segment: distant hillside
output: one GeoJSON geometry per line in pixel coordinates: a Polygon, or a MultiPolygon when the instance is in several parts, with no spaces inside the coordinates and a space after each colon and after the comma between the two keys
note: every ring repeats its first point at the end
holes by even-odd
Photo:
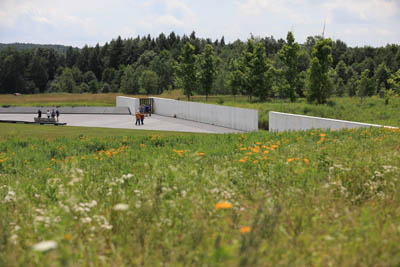
{"type": "Polygon", "coordinates": [[[46,48],[53,49],[59,53],[65,53],[67,50],[69,46],[59,45],[45,44],[41,44],[21,43],[14,43],[6,44],[0,43],[0,50],[2,50],[8,47],[13,47],[17,49],[18,50],[32,49],[39,48],[46,48]]]}

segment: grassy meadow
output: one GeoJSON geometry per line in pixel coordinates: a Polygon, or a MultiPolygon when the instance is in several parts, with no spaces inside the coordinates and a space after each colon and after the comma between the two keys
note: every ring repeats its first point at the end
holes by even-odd
{"type": "MultiPolygon", "coordinates": [[[[333,132],[316,130],[304,132],[278,133],[261,132],[244,134],[210,135],[122,132],[114,129],[107,133],[85,128],[82,133],[62,136],[49,132],[44,137],[37,133],[41,130],[32,126],[7,125],[2,131],[19,133],[3,135],[0,142],[0,266],[238,266],[398,266],[400,262],[400,180],[400,131],[381,128],[337,131],[333,132]]],[[[54,127],[51,129],[62,130],[70,127],[54,127]]]]}

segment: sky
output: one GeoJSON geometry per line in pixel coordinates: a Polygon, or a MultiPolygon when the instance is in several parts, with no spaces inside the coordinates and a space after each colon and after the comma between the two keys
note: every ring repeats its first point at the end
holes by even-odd
{"type": "Polygon", "coordinates": [[[70,45],[77,47],[101,45],[120,36],[124,39],[151,34],[154,38],[162,32],[168,36],[172,31],[180,35],[189,35],[194,30],[197,37],[216,39],[224,36],[226,42],[232,42],[238,39],[245,41],[252,36],[281,38],[285,39],[288,31],[293,32],[297,42],[304,43],[308,36],[321,35],[325,26],[325,36],[335,40],[340,39],[350,46],[384,46],[388,44],[400,44],[400,0],[233,0],[68,0],[0,0],[0,43],[25,43],[70,45]]]}

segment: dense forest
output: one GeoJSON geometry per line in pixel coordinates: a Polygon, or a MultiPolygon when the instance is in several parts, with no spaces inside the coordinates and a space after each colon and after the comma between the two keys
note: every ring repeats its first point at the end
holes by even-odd
{"type": "Polygon", "coordinates": [[[98,44],[94,47],[85,46],[81,49],[70,47],[46,45],[16,44],[0,46],[0,94],[20,93],[24,94],[60,92],[78,93],[119,92],[126,94],[159,94],[166,90],[182,88],[188,98],[194,93],[203,95],[220,94],[246,95],[251,99],[262,101],[272,98],[286,98],[294,101],[299,97],[306,97],[310,102],[325,103],[330,95],[343,96],[351,96],[392,95],[400,93],[400,45],[390,44],[384,47],[348,47],[344,41],[327,39],[320,36],[308,37],[304,44],[298,44],[290,31],[285,40],[272,37],[251,37],[245,42],[240,40],[230,43],[225,43],[224,37],[216,40],[198,38],[194,32],[189,36],[180,36],[172,32],[167,36],[162,33],[157,37],[145,36],[123,40],[119,37],[102,46],[98,44]]]}

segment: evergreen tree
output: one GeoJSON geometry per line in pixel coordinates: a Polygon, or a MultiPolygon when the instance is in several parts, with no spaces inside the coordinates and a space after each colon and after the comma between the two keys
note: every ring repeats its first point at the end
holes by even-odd
{"type": "Polygon", "coordinates": [[[283,70],[285,78],[288,84],[288,90],[286,93],[288,98],[290,98],[291,102],[295,102],[296,98],[296,88],[298,76],[298,59],[300,47],[298,43],[296,43],[292,32],[288,32],[287,37],[287,44],[285,44],[279,52],[280,59],[281,59],[285,66],[283,70]]]}
{"type": "Polygon", "coordinates": [[[123,60],[122,55],[123,55],[124,45],[122,40],[120,36],[118,36],[118,38],[110,43],[109,60],[109,66],[113,68],[118,69],[121,64],[123,64],[123,60]]]}
{"type": "Polygon", "coordinates": [[[45,58],[38,56],[34,56],[29,66],[28,70],[31,79],[39,90],[39,92],[43,93],[45,91],[48,80],[48,75],[46,67],[46,63],[45,58]]]}
{"type": "Polygon", "coordinates": [[[200,68],[200,82],[202,89],[203,89],[206,96],[206,101],[208,101],[208,96],[209,94],[216,77],[216,59],[215,59],[213,47],[211,45],[207,44],[201,56],[200,61],[201,59],[200,68]]]}
{"type": "Polygon", "coordinates": [[[95,75],[98,81],[99,80],[100,81],[102,77],[101,77],[103,69],[103,65],[100,56],[100,47],[97,43],[94,49],[92,49],[89,59],[89,70],[91,70],[95,75]]]}
{"type": "Polygon", "coordinates": [[[359,84],[357,93],[361,100],[367,96],[370,96],[374,94],[375,92],[375,85],[372,78],[369,77],[369,72],[371,72],[367,69],[362,72],[359,84]]]}
{"type": "MultiPolygon", "coordinates": [[[[374,79],[376,83],[376,85],[379,85],[383,84],[385,89],[385,90],[389,89],[388,80],[390,77],[390,72],[385,63],[383,61],[378,67],[375,73],[375,75],[374,79]]],[[[379,92],[381,88],[380,85],[377,90],[379,94],[379,92]]]]}
{"type": "Polygon", "coordinates": [[[250,70],[248,78],[250,82],[249,83],[254,92],[255,95],[260,98],[261,101],[265,101],[268,96],[272,90],[272,67],[267,61],[265,54],[265,49],[262,43],[260,41],[256,46],[253,58],[250,64],[250,70]]]}
{"type": "Polygon", "coordinates": [[[336,66],[336,68],[335,70],[338,78],[340,78],[344,84],[346,84],[348,79],[347,72],[347,67],[343,60],[340,60],[336,66]]]}
{"type": "Polygon", "coordinates": [[[182,82],[183,90],[184,88],[184,93],[187,97],[188,100],[190,100],[190,97],[193,93],[195,89],[197,84],[196,73],[196,62],[195,47],[191,44],[188,41],[182,49],[182,52],[180,58],[179,56],[180,62],[178,69],[178,75],[182,82]]]}
{"type": "Polygon", "coordinates": [[[400,69],[395,73],[393,73],[387,81],[390,89],[397,94],[400,94],[400,69]]]}
{"type": "Polygon", "coordinates": [[[312,56],[311,65],[309,69],[308,89],[307,94],[307,98],[310,103],[315,101],[319,104],[326,103],[327,99],[331,93],[332,85],[328,75],[329,69],[332,63],[332,58],[331,51],[332,43],[331,39],[318,39],[313,49],[312,56]]]}

